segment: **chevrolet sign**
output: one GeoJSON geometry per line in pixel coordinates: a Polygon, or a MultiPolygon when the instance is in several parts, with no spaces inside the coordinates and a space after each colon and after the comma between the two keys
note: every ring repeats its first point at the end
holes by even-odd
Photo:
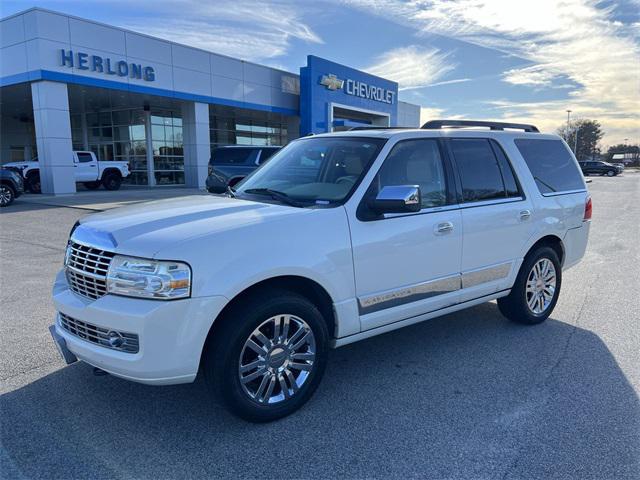
{"type": "Polygon", "coordinates": [[[334,74],[328,74],[322,76],[319,83],[332,91],[343,90],[345,94],[376,101],[393,105],[396,93],[394,91],[368,84],[364,82],[350,79],[344,80],[340,79],[334,74]]]}

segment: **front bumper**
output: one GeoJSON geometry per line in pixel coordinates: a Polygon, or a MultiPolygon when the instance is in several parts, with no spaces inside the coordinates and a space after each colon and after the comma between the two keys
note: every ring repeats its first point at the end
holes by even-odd
{"type": "Polygon", "coordinates": [[[79,359],[119,377],[138,382],[157,385],[193,382],[197,374],[202,350],[211,325],[227,302],[226,297],[216,296],[167,301],[148,300],[124,297],[109,294],[96,300],[86,299],[75,294],[69,288],[63,271],[56,278],[53,291],[53,300],[57,311],[80,321],[111,330],[135,333],[139,338],[139,351],[135,353],[122,352],[95,344],[70,333],[61,326],[59,315],[55,318],[55,333],[63,338],[69,351],[79,359]]]}

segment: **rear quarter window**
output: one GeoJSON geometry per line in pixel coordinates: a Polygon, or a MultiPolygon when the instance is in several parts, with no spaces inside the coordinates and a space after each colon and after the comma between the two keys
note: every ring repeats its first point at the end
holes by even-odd
{"type": "Polygon", "coordinates": [[[585,186],[582,174],[564,143],[560,140],[538,139],[516,139],[515,143],[533,176],[539,190],[543,194],[548,194],[578,190],[584,190],[585,186]]]}

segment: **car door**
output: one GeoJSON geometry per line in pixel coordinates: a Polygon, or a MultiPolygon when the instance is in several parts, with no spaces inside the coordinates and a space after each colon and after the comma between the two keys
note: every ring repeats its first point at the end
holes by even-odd
{"type": "Polygon", "coordinates": [[[495,140],[484,138],[450,138],[447,143],[456,167],[464,237],[461,260],[462,288],[460,295],[461,302],[484,296],[508,288],[519,267],[521,253],[526,243],[533,233],[533,214],[532,203],[524,194],[506,154],[495,140]]]}
{"type": "Polygon", "coordinates": [[[74,152],[75,177],[77,182],[88,182],[97,180],[98,176],[98,163],[89,152],[74,152]]]}
{"type": "Polygon", "coordinates": [[[452,168],[445,159],[438,139],[412,139],[399,141],[391,150],[360,203],[356,218],[350,219],[356,291],[362,330],[372,329],[454,304],[460,285],[460,260],[462,245],[462,229],[461,214],[454,200],[452,168]],[[367,201],[375,196],[384,187],[393,185],[419,185],[422,197],[421,211],[409,214],[390,214],[376,216],[367,211],[367,201]]]}

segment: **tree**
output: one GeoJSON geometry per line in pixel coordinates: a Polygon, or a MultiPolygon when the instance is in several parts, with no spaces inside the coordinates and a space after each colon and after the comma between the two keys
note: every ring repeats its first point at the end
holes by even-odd
{"type": "Polygon", "coordinates": [[[584,160],[589,159],[600,154],[600,149],[599,144],[604,135],[600,123],[596,120],[581,119],[570,123],[567,129],[566,125],[558,129],[557,133],[566,141],[578,160],[584,160]],[[577,152],[576,149],[576,131],[577,133],[577,152]]]}

